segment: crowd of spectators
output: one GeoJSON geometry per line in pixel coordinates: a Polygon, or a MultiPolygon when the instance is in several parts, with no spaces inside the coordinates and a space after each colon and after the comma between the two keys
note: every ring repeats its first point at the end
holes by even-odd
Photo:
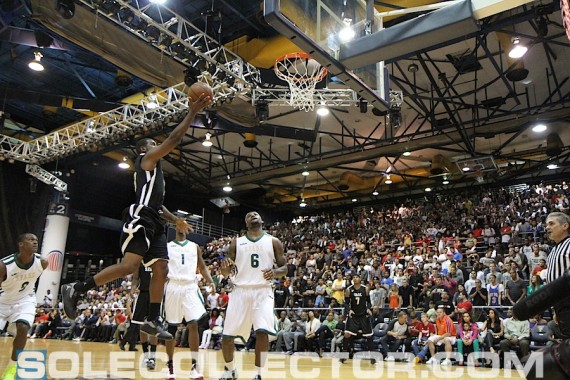
{"type": "MultiPolygon", "coordinates": [[[[459,193],[439,194],[407,201],[398,205],[355,208],[349,211],[301,217],[289,222],[278,222],[264,228],[283,242],[287,261],[287,275],[275,283],[275,303],[280,331],[274,349],[292,352],[303,347],[337,350],[342,346],[344,291],[351,283],[352,275],[358,273],[369,290],[373,327],[390,321],[383,341],[376,340],[379,350],[389,352],[404,342],[411,352],[415,340],[420,360],[437,345],[454,346],[461,351],[468,349],[479,350],[479,345],[505,350],[515,346],[524,352],[526,344],[519,334],[524,330],[522,324],[515,335],[513,324],[504,324],[501,319],[508,318],[508,308],[540,287],[547,271],[546,260],[551,247],[545,235],[545,218],[552,211],[568,211],[570,191],[566,183],[507,189],[480,189],[459,193]],[[409,324],[435,323],[435,332],[438,337],[440,310],[453,321],[455,330],[442,339],[431,338],[432,331],[427,327],[419,334],[409,324]],[[403,318],[407,327],[406,334],[402,333],[403,318]]],[[[72,323],[66,337],[86,340],[116,342],[128,321],[128,304],[132,297],[129,278],[120,283],[89,291],[80,306],[85,311],[74,321],[66,321],[64,316],[57,324],[72,323]]],[[[211,241],[204,249],[204,258],[210,269],[216,288],[205,286],[198,277],[206,304],[213,316],[201,327],[202,347],[214,346],[223,322],[223,313],[232,287],[231,278],[223,277],[219,265],[233,236],[211,241]]],[[[39,312],[37,320],[30,332],[30,336],[47,337],[56,335],[43,313],[39,312]]],[[[178,344],[185,345],[185,331],[182,327],[177,335],[178,344]]],[[[556,331],[555,322],[549,322],[550,330],[556,331]]]]}

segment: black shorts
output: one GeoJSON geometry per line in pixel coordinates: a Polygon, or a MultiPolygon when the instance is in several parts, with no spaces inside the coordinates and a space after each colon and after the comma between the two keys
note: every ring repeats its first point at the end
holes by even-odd
{"type": "Polygon", "coordinates": [[[141,256],[145,262],[151,262],[158,259],[168,260],[166,230],[166,225],[161,219],[158,213],[154,210],[145,206],[133,204],[124,210],[123,215],[123,226],[120,240],[120,244],[123,255],[127,252],[134,253],[141,256]]]}
{"type": "Polygon", "coordinates": [[[131,323],[140,324],[144,323],[145,319],[148,315],[150,299],[150,296],[148,292],[140,292],[134,303],[133,308],[133,314],[131,319],[131,323]]]}
{"type": "Polygon", "coordinates": [[[347,319],[345,332],[346,332],[352,335],[356,335],[361,332],[362,336],[372,336],[372,328],[371,323],[369,317],[365,315],[363,316],[357,316],[353,315],[353,316],[347,319]]]}

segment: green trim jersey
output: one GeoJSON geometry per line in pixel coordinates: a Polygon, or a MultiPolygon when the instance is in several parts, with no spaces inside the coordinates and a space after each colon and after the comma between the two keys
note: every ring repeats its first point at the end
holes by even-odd
{"type": "Polygon", "coordinates": [[[272,282],[264,279],[262,270],[273,269],[275,258],[273,247],[273,236],[265,233],[263,233],[258,239],[250,239],[247,235],[240,237],[236,240],[236,255],[235,259],[236,271],[233,282],[237,286],[270,286],[272,282]]]}
{"type": "Polygon", "coordinates": [[[35,304],[35,285],[37,280],[44,270],[42,266],[40,255],[38,253],[34,253],[33,261],[25,267],[18,261],[17,254],[12,254],[0,260],[6,265],[6,278],[0,286],[0,304],[15,304],[23,301],[32,300],[35,304]]]}
{"type": "Polygon", "coordinates": [[[179,241],[174,240],[167,244],[168,254],[169,259],[168,266],[168,279],[175,281],[185,281],[193,283],[196,282],[196,277],[198,257],[198,247],[196,243],[187,240],[179,241]]]}

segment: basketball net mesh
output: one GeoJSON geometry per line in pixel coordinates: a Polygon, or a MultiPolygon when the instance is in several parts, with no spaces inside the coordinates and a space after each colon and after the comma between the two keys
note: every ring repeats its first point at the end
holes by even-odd
{"type": "Polygon", "coordinates": [[[569,40],[570,40],[570,0],[561,0],[561,5],[562,19],[566,34],[569,40]]]}
{"type": "Polygon", "coordinates": [[[290,57],[285,57],[275,62],[275,74],[281,79],[289,83],[290,95],[288,103],[291,106],[308,112],[314,110],[314,95],[316,84],[323,79],[328,70],[319,64],[313,65],[309,64],[310,59],[296,56],[290,57]]]}

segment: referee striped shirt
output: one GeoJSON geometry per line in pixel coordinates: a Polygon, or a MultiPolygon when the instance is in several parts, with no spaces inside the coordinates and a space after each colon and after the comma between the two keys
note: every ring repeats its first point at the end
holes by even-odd
{"type": "Polygon", "coordinates": [[[570,236],[568,236],[554,246],[547,258],[547,273],[546,282],[549,283],[555,280],[563,275],[566,271],[570,270],[570,236]]]}

